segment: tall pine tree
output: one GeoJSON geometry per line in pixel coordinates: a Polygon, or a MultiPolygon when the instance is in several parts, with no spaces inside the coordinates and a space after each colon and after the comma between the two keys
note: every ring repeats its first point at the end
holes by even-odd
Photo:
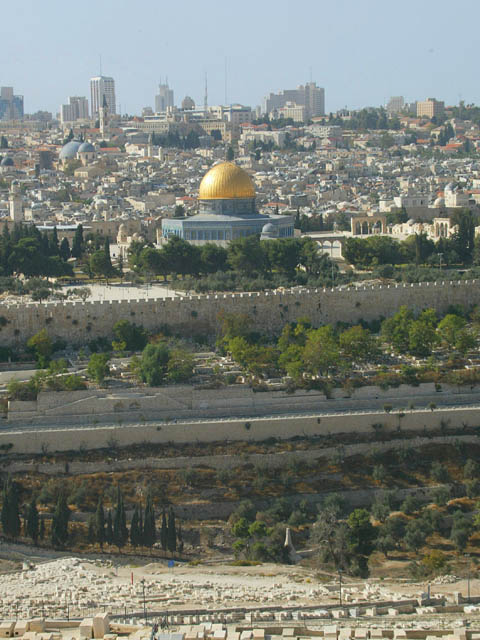
{"type": "Polygon", "coordinates": [[[168,515],[167,540],[167,544],[168,550],[172,553],[176,551],[177,546],[176,545],[177,539],[176,532],[175,517],[174,512],[171,506],[168,515]]]}
{"type": "Polygon", "coordinates": [[[6,536],[14,539],[19,536],[21,528],[21,524],[19,512],[19,499],[18,495],[19,491],[18,485],[9,478],[8,477],[6,482],[5,482],[2,494],[2,504],[1,519],[3,531],[6,536]]]}
{"type": "Polygon", "coordinates": [[[165,509],[163,509],[162,516],[162,522],[160,536],[160,540],[162,549],[165,551],[167,550],[168,528],[167,525],[167,519],[165,509]]]}
{"type": "Polygon", "coordinates": [[[71,253],[73,257],[77,258],[81,258],[84,250],[83,226],[79,224],[75,232],[72,244],[72,248],[71,253]]]}
{"type": "Polygon", "coordinates": [[[153,503],[151,494],[152,493],[148,492],[146,502],[144,519],[143,530],[143,542],[145,546],[149,547],[153,546],[156,540],[155,515],[153,503]]]}
{"type": "Polygon", "coordinates": [[[112,513],[110,509],[107,514],[106,534],[105,539],[108,544],[112,544],[113,542],[113,528],[112,513]]]}
{"type": "Polygon", "coordinates": [[[68,525],[71,513],[68,507],[65,494],[61,492],[58,498],[52,520],[51,539],[53,546],[65,546],[68,539],[68,525]]]}
{"type": "Polygon", "coordinates": [[[105,541],[105,517],[102,498],[99,496],[95,517],[95,524],[94,528],[95,536],[95,541],[99,543],[101,550],[105,541]]]}
{"type": "Polygon", "coordinates": [[[136,505],[132,518],[130,526],[130,539],[131,545],[135,548],[141,544],[140,517],[138,505],[136,505]]]}
{"type": "Polygon", "coordinates": [[[38,511],[36,505],[36,501],[33,496],[28,508],[26,522],[26,534],[31,538],[36,546],[38,541],[39,535],[39,518],[38,511]]]}
{"type": "Polygon", "coordinates": [[[128,530],[126,524],[126,516],[124,506],[123,497],[118,484],[117,491],[117,501],[113,523],[113,543],[120,549],[124,546],[128,539],[128,530]]]}

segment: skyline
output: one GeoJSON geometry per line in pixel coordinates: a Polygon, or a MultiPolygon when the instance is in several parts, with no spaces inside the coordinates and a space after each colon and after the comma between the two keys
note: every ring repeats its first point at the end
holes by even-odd
{"type": "Polygon", "coordinates": [[[391,95],[403,95],[407,102],[433,97],[455,105],[461,100],[480,104],[480,91],[471,80],[475,77],[474,39],[468,37],[470,27],[480,15],[480,6],[473,0],[461,0],[456,6],[454,26],[450,6],[444,1],[425,0],[419,7],[413,0],[406,0],[398,9],[376,0],[337,0],[334,6],[324,0],[246,2],[234,9],[217,0],[199,4],[189,0],[172,6],[148,0],[133,13],[132,5],[124,0],[103,0],[102,4],[86,0],[75,13],[57,0],[50,0],[47,6],[27,0],[20,5],[3,7],[2,42],[9,53],[0,65],[0,85],[14,87],[16,93],[25,95],[25,113],[45,109],[56,113],[69,96],[84,95],[89,98],[89,80],[100,72],[100,55],[103,75],[115,78],[117,101],[124,113],[139,114],[144,106],[153,106],[159,82],[167,76],[177,104],[188,94],[199,105],[203,104],[205,72],[208,76],[209,105],[225,103],[225,60],[227,65],[227,102],[260,106],[265,95],[312,80],[325,89],[327,113],[346,106],[351,109],[384,104],[391,95]],[[23,37],[12,25],[21,25],[23,37]]]}

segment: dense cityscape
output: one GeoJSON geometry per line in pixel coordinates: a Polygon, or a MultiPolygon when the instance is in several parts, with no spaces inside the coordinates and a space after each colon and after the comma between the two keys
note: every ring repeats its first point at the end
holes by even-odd
{"type": "MultiPolygon", "coordinates": [[[[185,93],[187,78],[171,72],[175,58],[163,56],[164,73],[151,81],[151,102],[131,113],[119,103],[134,104],[127,87],[132,73],[148,79],[148,65],[104,76],[102,68],[120,68],[112,50],[99,63],[99,73],[78,83],[78,63],[70,79],[59,75],[40,109],[38,87],[14,83],[15,56],[0,96],[0,638],[31,640],[270,640],[291,639],[360,640],[390,638],[477,640],[480,631],[480,105],[440,89],[413,97],[414,82],[374,105],[336,108],[341,98],[330,88],[332,61],[282,84],[266,75],[260,105],[231,102],[227,94],[237,95],[233,48],[222,56],[223,71],[207,72],[185,93]],[[52,112],[52,97],[66,90],[62,103],[52,112]],[[222,84],[224,101],[213,100],[222,84]]],[[[118,25],[139,17],[118,7],[118,25]]],[[[262,71],[281,64],[273,59],[259,63],[256,88],[262,71]]],[[[198,53],[185,32],[180,45],[198,53]]]]}

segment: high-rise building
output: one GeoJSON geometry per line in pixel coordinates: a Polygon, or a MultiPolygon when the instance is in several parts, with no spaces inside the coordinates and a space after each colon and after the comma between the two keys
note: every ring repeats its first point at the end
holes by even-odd
{"type": "Polygon", "coordinates": [[[404,109],[405,103],[403,96],[392,96],[388,102],[386,108],[388,114],[393,115],[398,113],[404,109]]]}
{"type": "Polygon", "coordinates": [[[98,76],[90,79],[91,99],[91,106],[92,118],[98,118],[100,110],[103,104],[103,99],[105,96],[109,115],[116,115],[115,83],[113,78],[104,76],[98,76]]]}
{"type": "Polygon", "coordinates": [[[69,98],[69,104],[61,105],[60,112],[60,118],[62,123],[67,122],[73,122],[80,119],[86,119],[89,117],[88,100],[86,97],[74,96],[69,98]]]}
{"type": "Polygon", "coordinates": [[[0,120],[18,120],[23,118],[24,114],[24,97],[19,95],[14,95],[13,87],[0,87],[0,120]]]}
{"type": "Polygon", "coordinates": [[[442,116],[444,113],[444,101],[438,101],[434,98],[427,98],[426,100],[421,102],[417,102],[417,117],[426,117],[430,118],[442,116]]]}
{"type": "Polygon", "coordinates": [[[276,109],[284,107],[289,103],[305,107],[307,118],[325,115],[325,92],[324,88],[318,87],[315,82],[310,82],[291,90],[286,89],[276,94],[270,93],[264,100],[264,105],[263,109],[264,113],[268,114],[276,109]]]}
{"type": "Polygon", "coordinates": [[[155,110],[157,113],[165,111],[170,107],[174,107],[174,94],[173,90],[169,88],[168,81],[164,84],[159,83],[159,93],[155,97],[155,110]]]}

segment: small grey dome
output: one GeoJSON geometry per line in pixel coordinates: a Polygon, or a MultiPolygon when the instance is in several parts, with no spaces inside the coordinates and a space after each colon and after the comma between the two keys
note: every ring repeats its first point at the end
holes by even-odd
{"type": "Polygon", "coordinates": [[[14,166],[14,163],[12,158],[8,156],[5,156],[1,161],[1,166],[14,166]]]}
{"type": "Polygon", "coordinates": [[[95,152],[95,148],[94,147],[91,143],[87,142],[83,142],[78,149],[78,153],[87,152],[95,152]]]}
{"type": "Polygon", "coordinates": [[[262,229],[262,235],[263,233],[267,234],[271,234],[275,232],[275,228],[273,224],[272,223],[268,223],[264,225],[262,229]]]}
{"type": "Polygon", "coordinates": [[[75,158],[78,151],[82,143],[76,140],[72,140],[63,146],[58,157],[63,160],[71,159],[75,158]]]}

